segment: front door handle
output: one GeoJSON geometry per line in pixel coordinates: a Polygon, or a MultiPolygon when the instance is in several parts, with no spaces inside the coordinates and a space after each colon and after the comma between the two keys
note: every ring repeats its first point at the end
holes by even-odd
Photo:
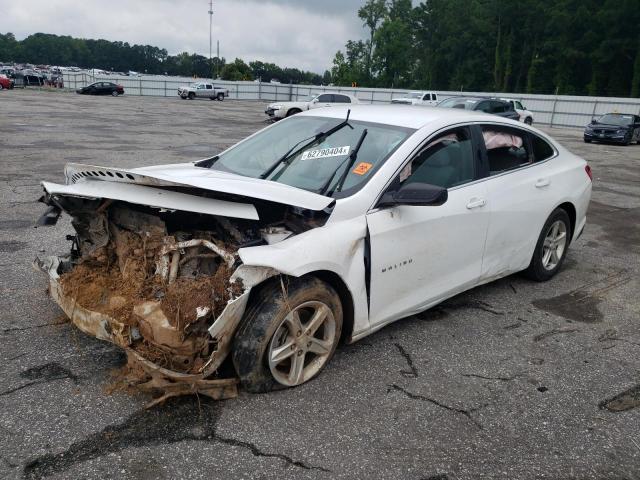
{"type": "Polygon", "coordinates": [[[485,199],[481,198],[477,198],[473,197],[475,198],[470,199],[469,203],[466,206],[467,209],[472,209],[476,208],[483,207],[486,203],[485,199]]]}
{"type": "Polygon", "coordinates": [[[536,189],[537,188],[542,188],[546,187],[550,185],[550,180],[547,178],[541,178],[540,180],[539,178],[535,184],[536,189]]]}

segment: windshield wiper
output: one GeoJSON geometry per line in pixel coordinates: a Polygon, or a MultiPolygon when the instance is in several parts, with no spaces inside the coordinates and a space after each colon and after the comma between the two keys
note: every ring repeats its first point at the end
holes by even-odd
{"type": "Polygon", "coordinates": [[[290,149],[271,166],[266,171],[261,174],[259,178],[265,179],[275,171],[278,166],[288,160],[315,143],[324,141],[328,137],[342,128],[347,125],[351,128],[354,128],[349,125],[350,108],[344,121],[325,132],[320,132],[314,136],[311,140],[300,147],[296,148],[302,142],[307,139],[301,140],[290,149]]]}
{"type": "Polygon", "coordinates": [[[341,191],[343,185],[350,170],[357,158],[358,152],[364,140],[368,133],[367,129],[364,130],[360,137],[356,146],[348,157],[340,163],[329,178],[329,180],[324,184],[319,193],[324,196],[327,189],[328,189],[334,177],[345,162],[349,161],[347,166],[335,187],[330,191],[329,191],[327,196],[332,196],[335,191],[341,191]]]}

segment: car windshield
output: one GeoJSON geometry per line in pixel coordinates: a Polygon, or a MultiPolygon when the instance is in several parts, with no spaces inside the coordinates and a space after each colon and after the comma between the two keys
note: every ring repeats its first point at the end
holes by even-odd
{"type": "Polygon", "coordinates": [[[623,126],[627,126],[633,124],[633,119],[632,115],[608,114],[606,114],[598,119],[598,123],[613,125],[623,126]]]}
{"type": "MultiPolygon", "coordinates": [[[[368,131],[358,152],[357,159],[346,176],[341,192],[336,192],[335,197],[348,196],[360,188],[414,130],[385,124],[377,124],[350,120],[348,125],[340,129],[323,140],[304,149],[276,168],[266,179],[322,194],[323,190],[331,191],[336,187],[349,163],[349,156],[362,136],[364,129],[368,131]]],[[[295,117],[266,129],[222,154],[211,168],[254,178],[258,178],[268,170],[291,149],[295,150],[312,140],[314,136],[321,132],[326,132],[343,121],[338,118],[316,117],[295,117]]]]}
{"type": "Polygon", "coordinates": [[[473,110],[478,101],[477,99],[454,98],[450,98],[443,101],[438,105],[439,107],[454,108],[458,108],[470,110],[473,110]]]}

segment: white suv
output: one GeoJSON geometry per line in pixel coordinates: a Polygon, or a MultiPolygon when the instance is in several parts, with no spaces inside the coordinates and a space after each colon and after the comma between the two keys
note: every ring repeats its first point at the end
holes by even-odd
{"type": "Polygon", "coordinates": [[[329,107],[334,105],[351,104],[358,104],[359,100],[355,97],[347,94],[337,93],[324,93],[320,94],[313,94],[308,97],[298,101],[277,102],[270,104],[265,111],[268,116],[274,120],[281,119],[311,109],[323,107],[329,107]]]}

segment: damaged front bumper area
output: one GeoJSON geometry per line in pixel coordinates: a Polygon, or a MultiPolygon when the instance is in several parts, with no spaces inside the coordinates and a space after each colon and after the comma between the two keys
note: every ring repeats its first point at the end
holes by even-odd
{"type": "Polygon", "coordinates": [[[271,269],[241,265],[237,253],[238,245],[259,241],[251,237],[261,233],[242,221],[183,212],[157,210],[121,202],[69,198],[48,200],[71,215],[76,235],[71,237],[73,244],[70,255],[35,260],[34,266],[48,275],[50,296],[80,330],[99,339],[111,342],[123,348],[128,357],[129,384],[161,394],[153,404],[172,396],[196,393],[219,399],[236,397],[238,383],[233,370],[225,360],[230,352],[234,335],[246,308],[251,288],[278,272],[271,269]]]}

